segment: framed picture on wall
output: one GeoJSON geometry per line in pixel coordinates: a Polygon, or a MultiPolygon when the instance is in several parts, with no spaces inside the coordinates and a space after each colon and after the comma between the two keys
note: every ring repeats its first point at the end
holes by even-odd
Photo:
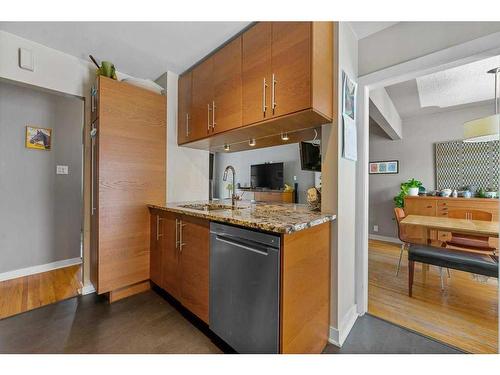
{"type": "Polygon", "coordinates": [[[38,127],[26,126],[26,131],[25,142],[26,148],[32,149],[43,150],[51,150],[51,141],[52,129],[42,128],[38,127]]]}
{"type": "Polygon", "coordinates": [[[369,174],[395,174],[399,173],[399,161],[397,160],[390,160],[388,161],[378,161],[370,162],[369,165],[369,174]]]}

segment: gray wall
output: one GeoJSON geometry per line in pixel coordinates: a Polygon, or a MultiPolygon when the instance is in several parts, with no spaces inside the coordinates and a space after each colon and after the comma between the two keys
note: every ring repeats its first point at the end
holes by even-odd
{"type": "Polygon", "coordinates": [[[0,81],[0,273],[81,256],[80,242],[82,221],[82,147],[83,101],[76,98],[65,97],[7,83],[0,81]],[[52,128],[52,150],[46,151],[27,149],[24,143],[26,125],[52,128]],[[56,165],[69,165],[69,175],[56,175],[56,165]]]}
{"type": "Polygon", "coordinates": [[[429,115],[419,116],[403,120],[403,140],[391,141],[378,126],[371,121],[370,125],[369,154],[369,161],[390,160],[399,160],[399,174],[391,175],[369,175],[369,230],[371,234],[375,234],[392,237],[397,237],[397,231],[393,218],[393,197],[398,194],[400,183],[414,177],[421,181],[427,190],[435,189],[435,158],[434,143],[455,140],[463,139],[463,123],[469,120],[493,114],[493,109],[491,105],[483,105],[429,115]],[[373,227],[376,223],[379,227],[379,232],[374,232],[373,227]]]}
{"type": "Polygon", "coordinates": [[[500,22],[402,22],[360,40],[359,45],[359,72],[360,76],[422,56],[456,45],[496,32],[500,32],[500,22]]]}
{"type": "MultiPolygon", "coordinates": [[[[290,144],[260,149],[230,153],[216,153],[214,159],[214,198],[226,198],[229,196],[228,192],[225,188],[229,182],[225,182],[222,180],[224,168],[228,165],[232,165],[236,171],[236,183],[240,183],[243,186],[250,186],[250,169],[252,164],[259,164],[267,162],[284,162],[284,183],[293,186],[294,182],[293,176],[297,176],[299,203],[306,203],[306,190],[315,185],[315,172],[301,170],[299,144],[290,144]]],[[[251,194],[245,193],[242,199],[252,199],[251,194]]]]}

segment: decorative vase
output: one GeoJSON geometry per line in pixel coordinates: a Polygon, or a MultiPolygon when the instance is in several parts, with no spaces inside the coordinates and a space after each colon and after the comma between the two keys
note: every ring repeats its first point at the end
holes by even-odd
{"type": "Polygon", "coordinates": [[[408,195],[411,196],[418,196],[419,190],[419,188],[417,187],[412,187],[408,189],[408,195]]]}

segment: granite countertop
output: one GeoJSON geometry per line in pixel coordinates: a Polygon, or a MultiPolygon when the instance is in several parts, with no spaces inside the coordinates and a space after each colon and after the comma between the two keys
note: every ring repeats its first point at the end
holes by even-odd
{"type": "Polygon", "coordinates": [[[218,205],[231,205],[231,200],[219,200],[215,201],[199,201],[168,203],[166,206],[148,205],[148,207],[202,218],[213,221],[232,224],[265,231],[286,234],[292,233],[306,229],[313,226],[322,224],[336,219],[336,215],[319,212],[309,210],[308,206],[303,204],[279,203],[251,203],[248,201],[238,201],[237,204],[238,209],[199,210],[182,206],[202,206],[207,204],[218,205]]]}

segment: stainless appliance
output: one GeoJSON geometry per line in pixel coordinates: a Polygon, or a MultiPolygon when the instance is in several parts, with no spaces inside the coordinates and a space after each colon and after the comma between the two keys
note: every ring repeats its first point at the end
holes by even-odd
{"type": "Polygon", "coordinates": [[[211,236],[210,261],[210,308],[209,325],[211,330],[239,353],[279,353],[279,282],[280,260],[280,240],[279,236],[212,222],[210,226],[211,236]]]}

